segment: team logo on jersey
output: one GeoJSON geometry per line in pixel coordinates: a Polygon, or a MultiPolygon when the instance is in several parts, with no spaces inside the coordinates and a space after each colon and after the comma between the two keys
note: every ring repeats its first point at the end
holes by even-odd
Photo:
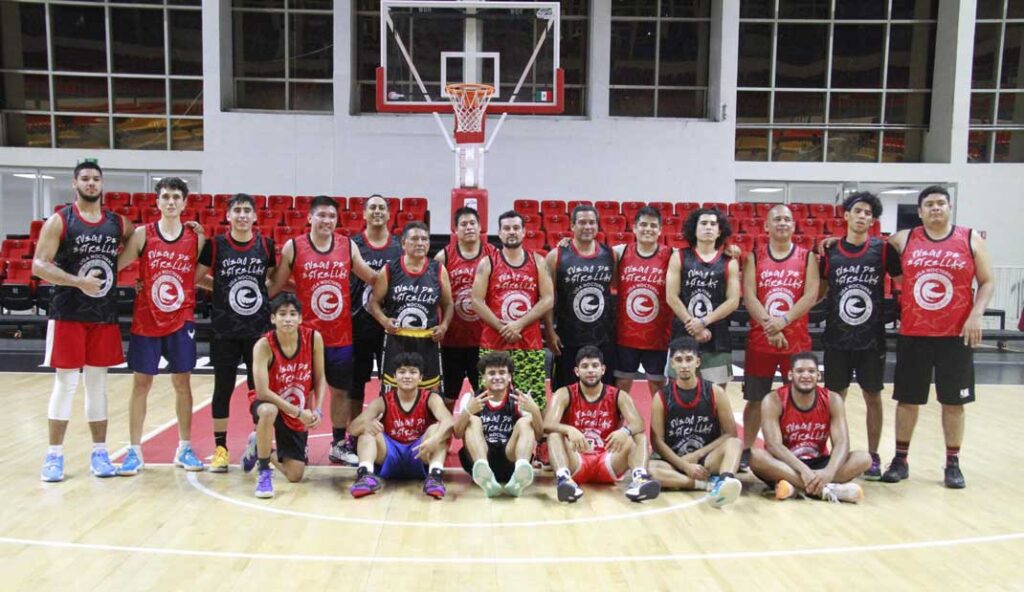
{"type": "Polygon", "coordinates": [[[819,456],[819,452],[817,448],[813,446],[804,444],[797,444],[792,450],[793,455],[799,459],[806,460],[817,458],[819,456]]]}
{"type": "Polygon", "coordinates": [[[582,433],[589,444],[592,450],[603,449],[605,448],[605,443],[599,431],[594,429],[587,429],[582,433]]]}
{"type": "Polygon", "coordinates": [[[603,293],[600,288],[591,286],[581,289],[575,296],[572,303],[574,314],[580,321],[588,323],[599,319],[603,314],[605,307],[605,302],[603,293]]]}
{"type": "Polygon", "coordinates": [[[652,322],[658,315],[660,311],[659,299],[657,294],[651,288],[641,287],[633,290],[626,299],[626,312],[628,317],[635,323],[644,324],[652,322]]]}
{"type": "Polygon", "coordinates": [[[949,278],[941,273],[931,272],[918,276],[913,289],[914,301],[923,309],[931,311],[942,309],[949,304],[953,297],[953,285],[949,278]]]}
{"type": "Polygon", "coordinates": [[[363,289],[361,297],[361,308],[364,310],[369,311],[368,304],[372,295],[372,289],[369,285],[365,285],[363,289]]]}
{"type": "Polygon", "coordinates": [[[531,302],[529,296],[521,292],[512,292],[505,297],[501,304],[501,318],[503,322],[512,322],[524,317],[528,313],[531,308],[531,302]]]}
{"type": "Polygon", "coordinates": [[[866,323],[871,317],[873,310],[873,305],[870,293],[865,288],[858,286],[849,288],[845,291],[840,299],[838,306],[838,312],[839,316],[844,323],[853,326],[857,326],[866,323]]]}
{"type": "Polygon", "coordinates": [[[428,328],[428,316],[426,311],[420,306],[413,304],[409,304],[397,315],[397,325],[402,328],[408,328],[423,329],[428,328]]]}
{"type": "Polygon", "coordinates": [[[687,307],[689,314],[695,318],[700,319],[707,317],[712,311],[714,309],[713,304],[708,296],[702,293],[696,293],[691,297],[687,307]]]}
{"type": "Polygon", "coordinates": [[[769,293],[766,298],[764,304],[766,310],[771,317],[775,317],[782,316],[787,313],[793,308],[794,304],[792,296],[787,292],[778,290],[769,293]]]}
{"type": "Polygon", "coordinates": [[[698,450],[704,446],[704,441],[701,439],[693,437],[689,437],[678,444],[675,451],[679,455],[684,455],[689,454],[698,450]]]}
{"type": "Polygon", "coordinates": [[[263,298],[258,285],[256,281],[250,278],[245,278],[236,282],[232,285],[228,295],[228,299],[229,305],[234,312],[240,315],[246,316],[250,316],[259,311],[263,303],[263,298]]]}
{"type": "Polygon", "coordinates": [[[324,321],[331,321],[340,317],[344,309],[344,301],[341,289],[337,285],[329,283],[325,283],[314,289],[311,299],[311,306],[315,315],[320,319],[324,321]]]}
{"type": "Polygon", "coordinates": [[[457,292],[455,296],[455,311],[459,318],[467,322],[474,322],[479,320],[479,317],[472,306],[471,294],[472,290],[470,286],[457,292]]]}
{"type": "Polygon", "coordinates": [[[301,410],[306,409],[306,393],[302,387],[296,385],[292,385],[283,389],[278,395],[287,402],[296,406],[301,410]]]}
{"type": "Polygon", "coordinates": [[[185,293],[183,285],[176,276],[169,274],[165,274],[156,278],[152,285],[150,294],[152,302],[161,311],[167,313],[171,313],[180,309],[185,299],[185,293]]]}
{"type": "Polygon", "coordinates": [[[107,295],[113,286],[115,274],[111,266],[106,259],[99,258],[94,258],[84,262],[79,270],[78,277],[86,277],[94,270],[99,270],[101,273],[102,284],[98,293],[90,296],[94,298],[101,298],[107,295]]]}

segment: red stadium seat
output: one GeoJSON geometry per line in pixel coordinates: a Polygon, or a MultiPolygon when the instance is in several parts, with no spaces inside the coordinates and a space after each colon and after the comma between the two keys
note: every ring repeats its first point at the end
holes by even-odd
{"type": "Polygon", "coordinates": [[[385,201],[387,202],[389,211],[391,215],[392,220],[394,220],[394,215],[401,210],[401,199],[397,197],[385,197],[385,201]]]}
{"type": "Polygon", "coordinates": [[[813,249],[816,245],[817,235],[799,234],[794,234],[792,237],[792,241],[795,245],[803,247],[807,249],[813,249]]]}
{"type": "Polygon", "coordinates": [[[211,239],[217,235],[222,227],[218,224],[214,223],[204,224],[200,223],[203,227],[205,235],[207,239],[211,239]]]}
{"type": "Polygon", "coordinates": [[[132,194],[132,200],[131,205],[144,209],[148,207],[155,207],[156,205],[157,194],[150,192],[139,192],[132,194]]]}
{"type": "Polygon", "coordinates": [[[540,215],[540,204],[538,200],[528,199],[516,199],[513,203],[513,210],[518,213],[524,215],[540,215]]]}
{"type": "Polygon", "coordinates": [[[636,215],[637,211],[646,205],[644,202],[634,201],[626,201],[621,203],[621,210],[622,214],[626,219],[628,225],[631,225],[636,215]]]}
{"type": "Polygon", "coordinates": [[[284,220],[286,212],[269,209],[263,209],[258,212],[257,219],[260,223],[260,226],[264,228],[272,228],[276,226],[284,225],[284,220]]]}
{"type": "Polygon", "coordinates": [[[673,233],[668,235],[663,234],[665,244],[671,248],[680,249],[686,249],[690,248],[690,244],[682,234],[673,233]]]}
{"type": "Polygon", "coordinates": [[[155,207],[150,207],[148,208],[140,209],[141,223],[146,224],[160,220],[161,215],[160,211],[155,207]]]}
{"type": "Polygon", "coordinates": [[[354,196],[348,198],[348,211],[357,212],[361,218],[368,197],[354,196]]]}
{"type": "Polygon", "coordinates": [[[541,213],[545,218],[549,215],[553,215],[557,214],[562,215],[567,215],[566,205],[564,201],[558,200],[543,200],[541,203],[541,213]]]}
{"type": "Polygon", "coordinates": [[[10,261],[19,260],[25,258],[31,258],[32,254],[32,241],[25,239],[4,239],[0,248],[0,256],[10,261]]]}
{"type": "Polygon", "coordinates": [[[294,209],[299,210],[305,213],[308,213],[309,207],[312,200],[314,196],[304,195],[300,196],[295,196],[294,201],[294,209]]]}
{"type": "MultiPolygon", "coordinates": [[[[680,202],[675,204],[674,211],[675,216],[685,219],[691,212],[700,208],[701,204],[694,202],[680,202]]],[[[663,217],[665,216],[663,212],[663,217]]]]}
{"type": "Polygon", "coordinates": [[[793,215],[794,220],[801,220],[805,219],[809,217],[809,209],[808,204],[800,203],[790,203],[788,205],[793,215]]]}
{"type": "Polygon", "coordinates": [[[838,218],[833,218],[825,220],[824,231],[824,235],[835,236],[841,236],[846,234],[846,223],[844,219],[838,218]]]}
{"type": "Polygon", "coordinates": [[[635,235],[631,232],[617,232],[613,233],[606,233],[606,243],[610,248],[621,244],[630,244],[635,242],[635,235]]]}
{"type": "Polygon", "coordinates": [[[588,200],[572,200],[567,203],[567,213],[571,215],[572,211],[579,205],[593,205],[592,201],[588,200]]]}
{"type": "Polygon", "coordinates": [[[543,227],[543,221],[539,214],[524,214],[520,213],[523,223],[524,229],[542,233],[543,227]]]}
{"type": "Polygon", "coordinates": [[[45,222],[44,220],[32,220],[30,223],[30,231],[29,236],[30,240],[34,241],[38,240],[42,228],[45,222]]]}
{"type": "Polygon", "coordinates": [[[728,212],[728,204],[724,202],[704,202],[701,206],[705,209],[717,209],[724,214],[728,212]]]}
{"type": "Polygon", "coordinates": [[[526,249],[534,251],[540,251],[545,249],[545,234],[542,232],[531,230],[526,230],[524,234],[523,245],[526,249]]]}
{"type": "Polygon", "coordinates": [[[191,194],[186,198],[187,208],[199,210],[212,207],[212,197],[208,194],[191,194]]]}
{"type": "Polygon", "coordinates": [[[187,210],[180,212],[180,219],[182,223],[191,222],[198,222],[198,211],[194,210],[187,210]]]}
{"type": "Polygon", "coordinates": [[[546,234],[546,242],[549,249],[557,248],[559,242],[564,238],[572,238],[572,233],[568,231],[552,231],[548,230],[546,234]]]}
{"type": "Polygon", "coordinates": [[[203,225],[214,224],[219,224],[225,220],[223,213],[211,208],[206,208],[199,213],[199,223],[203,225]]]}
{"type": "Polygon", "coordinates": [[[754,217],[754,204],[747,202],[729,203],[728,211],[728,215],[738,219],[754,217]]]}
{"type": "Polygon", "coordinates": [[[276,195],[268,195],[268,208],[277,211],[285,211],[292,208],[293,204],[293,198],[289,195],[276,194],[276,195]]]}
{"type": "Polygon", "coordinates": [[[395,228],[404,230],[406,225],[417,220],[413,214],[406,212],[398,212],[391,216],[395,228]]]}
{"type": "Polygon", "coordinates": [[[879,236],[882,234],[881,231],[880,220],[875,219],[873,223],[869,230],[869,234],[872,236],[879,236]]]}
{"type": "Polygon", "coordinates": [[[662,224],[661,231],[663,235],[670,235],[681,234],[684,220],[678,217],[673,216],[672,218],[663,219],[662,224]]]}
{"type": "Polygon", "coordinates": [[[627,229],[627,225],[625,217],[621,215],[612,215],[608,216],[600,217],[600,227],[603,232],[625,232],[627,229]]]}
{"type": "Polygon", "coordinates": [[[33,295],[35,287],[31,271],[33,261],[25,259],[9,260],[7,264],[7,276],[4,282],[0,287],[0,307],[11,310],[30,310],[34,305],[33,295]]]}
{"type": "Polygon", "coordinates": [[[213,205],[216,210],[222,208],[226,210],[227,202],[232,198],[234,194],[220,193],[222,194],[215,194],[213,197],[213,205]]]}
{"type": "Polygon", "coordinates": [[[755,236],[765,234],[764,225],[764,220],[759,218],[747,218],[739,220],[739,225],[738,232],[744,234],[749,234],[755,236]]]}
{"type": "Polygon", "coordinates": [[[744,256],[754,248],[755,244],[755,240],[753,235],[745,234],[735,234],[726,239],[726,244],[733,244],[740,248],[742,253],[744,256]]]}
{"type": "Polygon", "coordinates": [[[362,232],[364,229],[366,224],[361,212],[346,211],[341,213],[341,217],[338,223],[338,228],[345,228],[352,234],[356,234],[362,232]]]}
{"type": "Polygon", "coordinates": [[[296,228],[285,226],[278,226],[273,229],[273,238],[275,245],[279,247],[282,246],[290,239],[303,234],[303,228],[296,228]]]}
{"type": "Polygon", "coordinates": [[[308,209],[299,210],[297,209],[293,209],[286,212],[284,216],[283,225],[295,228],[305,228],[308,220],[308,209]]]}
{"type": "Polygon", "coordinates": [[[780,204],[774,203],[755,203],[754,208],[755,216],[759,218],[766,218],[769,211],[774,207],[780,204]]]}
{"type": "Polygon", "coordinates": [[[429,203],[426,197],[404,197],[401,201],[401,211],[413,214],[415,220],[426,221],[429,203]]]}
{"type": "Polygon", "coordinates": [[[109,209],[115,210],[119,207],[126,207],[131,205],[131,194],[126,192],[108,192],[104,194],[103,205],[109,209]]]}
{"type": "Polygon", "coordinates": [[[543,227],[546,232],[560,231],[564,231],[568,232],[570,229],[570,220],[568,216],[564,214],[546,214],[543,219],[543,227]]]}
{"type": "Polygon", "coordinates": [[[797,231],[802,234],[819,235],[824,234],[824,220],[812,218],[807,218],[799,221],[797,228],[797,231]]]}
{"type": "Polygon", "coordinates": [[[835,217],[835,209],[833,205],[816,203],[817,204],[809,204],[807,216],[812,218],[829,219],[835,217]]]}
{"type": "Polygon", "coordinates": [[[619,202],[611,201],[597,201],[594,206],[598,211],[600,219],[608,215],[619,215],[621,211],[619,202]]]}

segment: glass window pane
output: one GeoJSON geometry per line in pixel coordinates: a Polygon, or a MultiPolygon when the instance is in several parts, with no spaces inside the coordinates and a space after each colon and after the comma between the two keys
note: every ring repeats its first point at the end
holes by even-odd
{"type": "Polygon", "coordinates": [[[92,72],[107,72],[105,19],[103,7],[55,5],[50,5],[54,66],[56,70],[92,72]]]}
{"type": "Polygon", "coordinates": [[[891,19],[935,19],[937,16],[938,4],[938,0],[893,0],[891,19]]]}
{"type": "Polygon", "coordinates": [[[292,83],[290,86],[291,95],[290,102],[290,108],[294,110],[311,111],[320,111],[329,112],[333,111],[333,96],[331,84],[313,83],[292,83]]]}
{"type": "MultiPolygon", "coordinates": [[[[429,60],[421,60],[416,61],[420,74],[424,81],[440,81],[440,51],[463,51],[464,21],[451,14],[442,14],[430,22],[431,35],[414,35],[408,40],[409,50],[414,59],[422,55],[430,56],[429,60]]],[[[388,44],[391,51],[388,60],[388,64],[398,64],[405,69],[406,61],[394,46],[396,44],[388,44]]],[[[407,19],[399,30],[411,31],[412,27],[407,19]]],[[[488,40],[487,35],[485,30],[483,46],[487,48],[488,40]]],[[[396,18],[396,26],[403,22],[396,18]]],[[[408,80],[414,80],[410,73],[408,80]]]]}
{"type": "Polygon", "coordinates": [[[202,81],[198,80],[172,80],[170,81],[171,87],[171,113],[177,115],[203,115],[203,90],[202,81]]]}
{"type": "Polygon", "coordinates": [[[587,16],[589,13],[589,4],[590,0],[565,0],[561,2],[561,13],[563,17],[568,16],[587,16]]]}
{"type": "Polygon", "coordinates": [[[1018,1],[1011,0],[1007,5],[1007,19],[1017,19],[1024,18],[1024,4],[1018,1]]]}
{"type": "Polygon", "coordinates": [[[983,125],[992,124],[994,119],[994,105],[995,95],[992,93],[981,93],[975,92],[971,94],[970,119],[970,125],[978,124],[983,125]]]}
{"type": "Polygon", "coordinates": [[[290,8],[297,9],[320,10],[331,10],[333,7],[333,0],[289,0],[288,4],[290,8]]]}
{"type": "Polygon", "coordinates": [[[168,0],[168,5],[173,6],[194,6],[198,7],[201,6],[201,0],[168,0]]]}
{"type": "Polygon", "coordinates": [[[836,2],[835,13],[835,19],[854,20],[874,20],[886,18],[886,0],[859,0],[854,2],[845,1],[836,2]]]}
{"type": "Polygon", "coordinates": [[[735,159],[742,161],[768,161],[768,131],[760,129],[750,129],[736,128],[735,159]]]}
{"type": "Polygon", "coordinates": [[[609,112],[611,116],[628,116],[649,117],[654,116],[654,91],[639,89],[610,89],[609,112]]]}
{"type": "Polygon", "coordinates": [[[990,162],[990,149],[991,133],[980,131],[969,131],[968,158],[968,163],[986,163],[990,162]]]}
{"type": "Polygon", "coordinates": [[[568,115],[581,116],[586,114],[585,93],[585,89],[581,87],[567,88],[565,89],[564,108],[563,115],[568,115]]]}
{"type": "Polygon", "coordinates": [[[779,0],[779,19],[825,19],[829,18],[829,14],[830,0],[779,0]]]}
{"type": "Polygon", "coordinates": [[[710,18],[711,14],[711,0],[661,0],[661,17],[690,18],[710,18]]]}
{"type": "MultiPolygon", "coordinates": [[[[533,48],[535,44],[535,33],[534,26],[530,21],[509,19],[489,22],[485,25],[485,30],[483,47],[485,51],[501,51],[501,82],[509,84],[514,86],[529,60],[533,48]]],[[[489,80],[493,78],[493,73],[483,73],[483,80],[489,80]]],[[[486,63],[485,68],[490,72],[490,64],[486,63]]],[[[551,68],[550,61],[548,61],[548,72],[551,68]]]]}
{"type": "Polygon", "coordinates": [[[770,93],[766,92],[737,92],[737,123],[769,123],[769,103],[770,93]]]}
{"type": "Polygon", "coordinates": [[[931,93],[891,93],[886,95],[886,106],[885,123],[890,124],[913,125],[929,125],[930,119],[931,93]]]}
{"type": "Polygon", "coordinates": [[[200,11],[173,10],[169,12],[170,42],[170,70],[172,74],[185,75],[202,75],[203,56],[202,33],[202,15],[200,11]]]}
{"type": "Polygon", "coordinates": [[[358,107],[355,111],[357,113],[376,113],[376,88],[375,83],[364,83],[360,82],[358,86],[358,98],[359,102],[358,107]]]}
{"type": "Polygon", "coordinates": [[[290,39],[291,77],[296,78],[331,79],[333,72],[333,16],[327,15],[296,14],[291,16],[292,34],[290,39]]]}
{"type": "Polygon", "coordinates": [[[54,91],[57,111],[88,112],[108,112],[108,92],[107,81],[106,77],[54,76],[54,91]]]}
{"type": "Polygon", "coordinates": [[[257,109],[280,110],[285,109],[285,84],[281,82],[236,81],[236,107],[244,109],[257,109]]]}
{"type": "Polygon", "coordinates": [[[1003,45],[1003,57],[1000,78],[1000,88],[1011,89],[1024,88],[1024,78],[1021,74],[1020,68],[1024,68],[1024,61],[1021,60],[1022,42],[1024,35],[1024,25],[1007,23],[1003,45]]]}
{"type": "Polygon", "coordinates": [[[884,25],[836,25],[834,29],[832,74],[831,83],[832,88],[880,88],[882,80],[884,38],[884,25]]]}
{"type": "Polygon", "coordinates": [[[203,120],[192,120],[172,119],[171,138],[171,150],[202,150],[204,141],[203,126],[203,120]]]}
{"type": "Polygon", "coordinates": [[[972,80],[972,88],[978,89],[985,88],[995,88],[996,72],[996,55],[998,50],[1001,26],[997,24],[978,24],[975,29],[974,54],[972,80]]]}
{"type": "Polygon", "coordinates": [[[163,10],[124,8],[111,8],[112,63],[112,71],[119,73],[148,74],[165,74],[165,64],[163,10]]]}
{"type": "Polygon", "coordinates": [[[232,0],[232,6],[238,8],[284,8],[284,0],[232,0]]]}
{"type": "Polygon", "coordinates": [[[774,123],[823,123],[825,119],[825,93],[795,92],[776,92],[774,106],[774,123]]]}
{"type": "Polygon", "coordinates": [[[774,14],[774,0],[741,0],[740,7],[740,19],[753,18],[771,18],[774,14]]]}
{"type": "Polygon", "coordinates": [[[1020,125],[1024,124],[1024,94],[1020,93],[1001,93],[999,97],[998,124],[1013,124],[1020,125]]]}
{"type": "Polygon", "coordinates": [[[48,77],[43,75],[30,75],[15,73],[0,73],[0,110],[49,110],[50,106],[48,77]]]}
{"type": "Polygon", "coordinates": [[[976,19],[1000,19],[1003,15],[1003,8],[1004,0],[977,0],[976,19]]]}
{"type": "Polygon", "coordinates": [[[899,131],[883,131],[883,145],[882,162],[921,162],[924,139],[924,130],[903,130],[899,131]]]}
{"type": "Polygon", "coordinates": [[[776,81],[776,87],[806,87],[821,88],[825,86],[828,45],[828,27],[824,25],[803,25],[782,24],[778,26],[776,81]]]}
{"type": "Polygon", "coordinates": [[[830,97],[829,123],[854,124],[878,124],[881,120],[881,103],[882,95],[874,93],[849,93],[833,92],[830,97]]]}
{"type": "Polygon", "coordinates": [[[772,29],[772,25],[766,24],[741,23],[739,38],[738,87],[770,87],[772,29]]]}
{"type": "Polygon", "coordinates": [[[790,130],[772,130],[772,161],[803,161],[822,162],[824,130],[796,129],[790,130]]]}
{"type": "Polygon", "coordinates": [[[1016,130],[995,131],[995,151],[994,162],[1000,163],[1007,162],[1024,162],[1024,131],[1016,130]]]}
{"type": "Polygon", "coordinates": [[[841,131],[833,130],[829,132],[827,161],[832,162],[877,162],[878,154],[879,132],[871,131],[841,131]]]}
{"type": "Polygon", "coordinates": [[[659,85],[682,86],[706,86],[708,83],[709,22],[663,22],[661,26],[661,37],[659,79],[659,85]]]}
{"type": "Polygon", "coordinates": [[[918,24],[914,25],[892,25],[890,31],[890,43],[888,73],[886,84],[888,88],[915,89],[930,89],[932,84],[935,44],[935,24],[918,24]]]}
{"type": "Polygon", "coordinates": [[[114,118],[114,148],[119,149],[152,150],[167,150],[167,120],[163,118],[114,118]]]}
{"type": "MultiPolygon", "coordinates": [[[[285,77],[284,14],[252,13],[244,13],[234,12],[233,42],[234,76],[239,77],[280,78],[285,77]]],[[[281,96],[282,102],[284,96],[282,91],[281,96]]]]}
{"type": "Polygon", "coordinates": [[[376,69],[380,64],[379,51],[380,44],[379,33],[379,17],[359,15],[356,18],[356,76],[361,80],[374,80],[376,69]]]}
{"type": "Polygon", "coordinates": [[[587,84],[586,74],[588,47],[588,23],[583,20],[574,20],[570,21],[562,21],[561,32],[560,64],[564,71],[565,84],[587,84]]]}
{"type": "Polygon", "coordinates": [[[610,84],[651,85],[655,84],[655,63],[656,49],[655,22],[613,22],[611,32],[611,65],[610,84]]]}
{"type": "Polygon", "coordinates": [[[612,0],[611,12],[612,16],[643,16],[652,17],[657,16],[657,12],[658,0],[612,0]]]}
{"type": "Polygon", "coordinates": [[[0,26],[0,64],[3,68],[16,69],[33,69],[44,70],[48,68],[44,5],[0,1],[0,21],[4,22],[6,26],[0,26]]]}
{"type": "Polygon", "coordinates": [[[114,113],[144,114],[157,115],[166,114],[166,84],[164,79],[113,78],[114,104],[114,113]]]}
{"type": "Polygon", "coordinates": [[[51,147],[51,123],[49,115],[29,115],[18,113],[3,113],[3,125],[0,138],[0,145],[15,147],[40,147],[47,148],[51,147]]]}
{"type": "Polygon", "coordinates": [[[56,122],[57,148],[110,148],[110,142],[109,121],[107,117],[84,116],[56,116],[56,122]]]}
{"type": "Polygon", "coordinates": [[[703,90],[681,90],[659,89],[658,94],[657,117],[687,118],[706,118],[707,93],[703,90]]]}

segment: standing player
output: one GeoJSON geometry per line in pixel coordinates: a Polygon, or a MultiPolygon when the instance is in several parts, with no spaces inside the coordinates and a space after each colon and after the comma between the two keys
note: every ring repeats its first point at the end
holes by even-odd
{"type": "Polygon", "coordinates": [[[445,373],[445,399],[452,401],[457,399],[462,390],[463,378],[469,381],[470,389],[475,392],[479,385],[479,373],[477,367],[483,322],[472,306],[472,288],[478,263],[492,255],[494,248],[481,239],[478,213],[474,208],[461,207],[454,214],[457,241],[452,242],[436,254],[435,260],[447,269],[450,281],[454,312],[450,326],[441,345],[442,366],[445,373]]]}
{"type": "Polygon", "coordinates": [[[212,314],[210,352],[215,378],[211,408],[212,412],[215,449],[208,470],[218,473],[227,472],[229,456],[226,442],[231,395],[234,391],[239,361],[245,363],[249,391],[255,389],[253,373],[253,349],[260,337],[267,331],[271,314],[267,289],[267,280],[276,265],[275,247],[272,239],[252,230],[256,219],[255,202],[251,196],[240,192],[228,201],[227,219],[231,230],[207,240],[199,256],[196,279],[198,286],[212,291],[212,314]]]}
{"type": "Polygon", "coordinates": [[[751,318],[745,362],[744,398],[747,402],[743,411],[744,449],[741,459],[741,471],[749,462],[750,449],[756,438],[760,424],[761,401],[771,389],[776,369],[780,370],[784,382],[788,382],[791,356],[795,353],[809,350],[811,346],[807,314],[817,299],[819,286],[819,272],[815,254],[793,243],[794,221],[790,209],[783,205],[778,205],[769,210],[765,225],[769,235],[768,244],[757,247],[748,255],[743,271],[744,302],[751,318]]]}
{"type": "Polygon", "coordinates": [[[580,483],[616,483],[623,478],[628,467],[632,466],[632,479],[625,492],[627,498],[635,502],[657,498],[661,485],[647,474],[647,441],[644,431],[645,426],[629,394],[601,382],[606,369],[601,349],[595,346],[583,346],[577,351],[575,371],[579,381],[556,390],[547,411],[544,424],[551,461],[557,479],[556,488],[559,501],[575,503],[583,494],[580,483]]]}
{"type": "Polygon", "coordinates": [[[732,232],[727,217],[720,210],[703,208],[691,212],[684,225],[684,235],[692,248],[678,251],[678,255],[670,261],[666,282],[667,300],[674,313],[671,332],[674,339],[690,334],[700,345],[700,377],[716,384],[724,390],[732,378],[732,351],[729,330],[729,319],[740,303],[740,277],[738,261],[726,256],[723,244],[732,232]]]}
{"type": "Polygon", "coordinates": [[[756,449],[751,459],[751,468],[759,478],[770,484],[775,483],[775,497],[779,500],[791,498],[799,491],[811,496],[834,502],[845,501],[855,503],[863,499],[862,487],[850,482],[870,466],[870,456],[862,451],[850,451],[848,432],[843,399],[838,394],[818,385],[819,376],[817,356],[810,352],[801,352],[791,357],[790,383],[767,395],[762,402],[762,413],[765,449],[756,449]],[[832,446],[831,454],[828,449],[829,440],[832,446]]]}
{"type": "Polygon", "coordinates": [[[713,506],[719,507],[737,500],[743,486],[735,477],[741,451],[741,444],[729,400],[724,390],[707,379],[699,378],[697,371],[701,363],[698,344],[692,337],[684,336],[670,343],[670,363],[675,371],[674,382],[662,388],[652,402],[651,417],[652,444],[656,457],[650,461],[651,475],[667,488],[707,490],[713,506]]]}
{"type": "MultiPolygon", "coordinates": [[[[598,214],[593,206],[584,204],[574,208],[571,217],[572,242],[567,246],[554,249],[546,255],[546,263],[555,292],[553,311],[546,315],[548,345],[555,356],[551,387],[553,391],[572,383],[576,353],[582,347],[592,345],[599,347],[608,361],[614,365],[615,347],[615,314],[611,297],[612,280],[616,274],[617,256],[611,249],[595,240],[598,229],[598,214]]],[[[608,384],[615,383],[610,372],[603,380],[608,384]]]]}
{"type": "Polygon", "coordinates": [[[519,497],[524,489],[533,483],[534,473],[530,462],[535,447],[543,433],[543,419],[541,410],[531,397],[512,388],[514,364],[508,352],[496,351],[482,356],[479,361],[479,373],[483,376],[484,390],[475,396],[466,396],[454,427],[455,437],[465,440],[459,456],[463,468],[484,491],[487,497],[495,497],[503,491],[514,497],[519,497]],[[506,483],[503,489],[500,482],[506,483]]]}
{"type": "Polygon", "coordinates": [[[872,193],[860,192],[849,196],[843,203],[847,225],[846,237],[824,248],[821,264],[821,296],[827,295],[827,320],[823,339],[824,345],[825,387],[845,397],[854,372],[865,399],[868,447],[872,462],[864,478],[877,481],[881,476],[878,448],[881,433],[883,412],[881,397],[886,353],[883,307],[885,273],[895,278],[901,275],[898,252],[880,238],[869,236],[869,229],[882,213],[882,202],[872,193]]]}
{"type": "Polygon", "coordinates": [[[422,380],[423,358],[417,353],[398,353],[393,359],[396,388],[386,390],[365,409],[351,424],[350,431],[358,440],[359,467],[357,471],[357,479],[350,490],[353,497],[358,498],[375,493],[383,486],[383,479],[424,479],[423,490],[425,494],[436,499],[442,499],[446,492],[443,480],[443,466],[453,425],[452,416],[439,394],[418,387],[422,380]]]}
{"type": "Polygon", "coordinates": [[[371,285],[376,280],[376,272],[365,264],[351,240],[335,232],[338,219],[338,206],[333,198],[321,195],[311,200],[309,213],[310,233],[288,240],[283,248],[269,293],[274,296],[284,287],[289,277],[294,276],[296,294],[306,312],[303,322],[321,335],[324,341],[325,375],[331,395],[330,414],[335,437],[329,456],[332,462],[354,464],[355,459],[348,449],[344,449],[344,429],[351,420],[351,405],[347,401],[347,392],[351,387],[353,364],[351,305],[347,300],[350,293],[350,281],[353,273],[371,285]]]}
{"type": "Polygon", "coordinates": [[[85,161],[74,168],[72,186],[76,194],[75,202],[49,217],[43,226],[32,262],[32,274],[54,285],[48,321],[46,364],[55,369],[55,378],[48,409],[49,448],[41,472],[41,480],[52,482],[62,481],[64,477],[63,442],[80,373],[84,378],[86,415],[93,441],[90,469],[97,477],[116,476],[116,468],[111,464],[106,447],[107,418],[106,385],[107,368],[124,362],[117,316],[117,301],[113,287],[116,283],[117,253],[121,244],[132,232],[131,222],[101,206],[103,172],[95,162],[85,161]]]}
{"type": "Polygon", "coordinates": [[[188,471],[202,471],[205,465],[194,454],[190,441],[193,397],[189,378],[196,361],[194,316],[196,261],[205,241],[192,225],[183,225],[180,219],[188,192],[187,184],[180,178],[164,177],[156,185],[157,205],[161,213],[160,220],[135,229],[118,259],[118,270],[122,269],[136,259],[140,259],[140,274],[142,287],[135,301],[129,346],[129,367],[134,373],[133,387],[130,402],[130,448],[119,470],[119,475],[134,476],[144,467],[141,445],[148,396],[162,356],[166,359],[176,397],[179,442],[174,464],[188,471]]]}
{"type": "Polygon", "coordinates": [[[256,426],[242,460],[242,469],[248,473],[258,463],[259,471],[255,497],[270,498],[274,495],[271,470],[272,440],[277,444],[275,464],[292,484],[301,480],[306,466],[308,431],[318,427],[322,419],[321,403],[328,389],[324,373],[324,341],[318,332],[302,324],[301,304],[292,293],[281,293],[270,305],[274,328],[256,342],[253,354],[255,388],[249,392],[250,409],[256,426]]]}
{"type": "Polygon", "coordinates": [[[553,287],[543,258],[523,247],[524,226],[521,215],[514,211],[506,211],[498,217],[499,232],[502,248],[478,263],[472,291],[473,307],[483,322],[480,346],[480,356],[494,350],[509,351],[516,368],[516,389],[530,395],[542,410],[546,404],[545,354],[540,328],[540,320],[551,308],[553,301],[553,287]]]}
{"type": "MultiPolygon", "coordinates": [[[[382,357],[382,386],[395,387],[394,359],[400,353],[418,352],[424,361],[421,387],[443,393],[439,343],[444,337],[454,314],[448,275],[445,266],[427,257],[430,240],[429,230],[424,223],[413,221],[406,226],[402,234],[403,256],[389,262],[382,270],[374,286],[369,309],[386,333],[382,357]]],[[[454,405],[455,399],[447,399],[446,403],[450,410],[454,405]]]]}
{"type": "Polygon", "coordinates": [[[894,397],[898,402],[896,417],[896,451],[894,459],[882,476],[882,482],[897,482],[910,476],[907,457],[920,406],[927,402],[933,371],[938,399],[942,406],[942,423],[946,449],[945,486],[957,489],[965,487],[965,481],[959,466],[959,453],[964,431],[964,405],[975,400],[973,348],[980,344],[982,317],[994,290],[994,280],[985,240],[977,232],[951,223],[952,200],[947,190],[937,185],[923,189],[918,198],[918,214],[924,225],[908,230],[903,230],[890,237],[890,244],[901,253],[904,293],[901,303],[901,320],[894,390],[894,397]],[[977,292],[972,294],[972,285],[977,280],[977,292]]]}

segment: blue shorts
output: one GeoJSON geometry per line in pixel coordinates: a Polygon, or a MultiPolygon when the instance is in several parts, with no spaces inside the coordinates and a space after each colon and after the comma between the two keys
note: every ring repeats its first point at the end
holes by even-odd
{"type": "Polygon", "coordinates": [[[426,465],[416,457],[416,453],[413,449],[421,443],[422,436],[411,443],[400,443],[383,434],[387,449],[386,456],[383,463],[375,468],[375,473],[383,479],[412,480],[426,479],[427,474],[426,465]]]}
{"type": "Polygon", "coordinates": [[[159,364],[162,356],[168,361],[167,369],[168,373],[185,373],[190,372],[195,368],[197,355],[196,351],[195,330],[193,322],[186,322],[182,328],[168,335],[160,337],[150,337],[133,334],[130,335],[128,351],[128,366],[132,371],[149,375],[157,375],[159,371],[159,364]]]}

